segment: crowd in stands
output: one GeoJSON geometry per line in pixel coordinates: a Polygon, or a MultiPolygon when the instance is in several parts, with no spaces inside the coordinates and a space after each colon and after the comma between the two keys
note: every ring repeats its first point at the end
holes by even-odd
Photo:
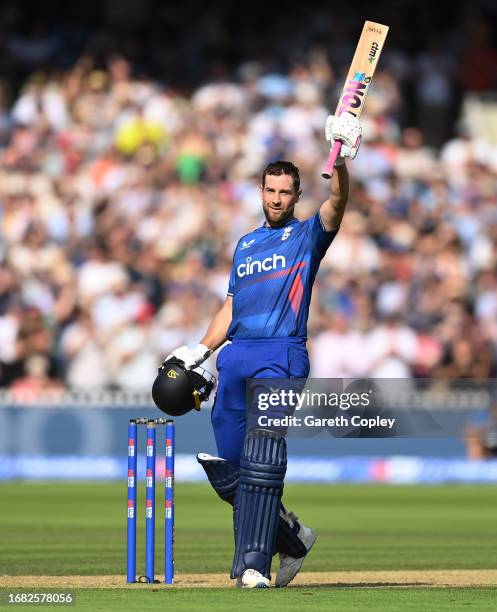
{"type": "MultiPolygon", "coordinates": [[[[319,173],[328,151],[323,132],[326,115],[334,108],[355,41],[348,41],[335,62],[321,45],[311,46],[281,71],[254,56],[229,73],[222,71],[188,89],[140,72],[126,54],[110,53],[103,61],[88,51],[65,68],[34,67],[10,102],[5,83],[0,102],[0,385],[21,393],[68,388],[149,389],[160,363],[174,347],[197,344],[226,295],[234,246],[239,238],[263,222],[259,190],[261,171],[270,160],[291,159],[301,170],[303,195],[296,214],[302,219],[314,214],[330,189],[319,173]]],[[[497,147],[474,134],[469,124],[449,122],[457,91],[470,91],[479,67],[465,68],[466,82],[458,81],[457,68],[476,54],[477,46],[455,55],[434,42],[412,57],[393,46],[384,53],[362,117],[363,141],[357,159],[349,163],[351,178],[350,202],[340,232],[324,258],[315,286],[309,322],[309,345],[313,377],[410,377],[485,378],[497,375],[497,147]],[[405,82],[414,69],[418,74],[414,121],[406,121],[405,82]]],[[[491,58],[497,55],[483,22],[474,23],[473,34],[491,58]]],[[[474,83],[474,89],[496,88],[497,76],[486,69],[484,82],[474,83]]],[[[25,40],[9,48],[18,61],[27,54],[25,40]]],[[[215,356],[207,364],[215,370],[215,356]]]]}

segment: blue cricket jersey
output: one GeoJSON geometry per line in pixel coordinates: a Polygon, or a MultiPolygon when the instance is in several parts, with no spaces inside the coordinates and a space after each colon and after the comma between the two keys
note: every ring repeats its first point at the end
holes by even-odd
{"type": "Polygon", "coordinates": [[[293,219],[283,226],[275,228],[264,225],[241,238],[235,250],[228,292],[233,298],[232,320],[227,334],[228,338],[307,337],[307,324],[312,288],[320,262],[337,233],[338,229],[327,232],[318,213],[304,222],[293,219]]]}

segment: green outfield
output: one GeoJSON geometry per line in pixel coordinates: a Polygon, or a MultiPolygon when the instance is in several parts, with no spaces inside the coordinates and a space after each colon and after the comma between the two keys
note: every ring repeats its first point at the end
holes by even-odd
{"type": "MultiPolygon", "coordinates": [[[[484,571],[497,569],[497,488],[490,486],[341,486],[288,485],[285,489],[285,504],[317,530],[319,538],[305,565],[301,585],[290,589],[252,592],[232,590],[226,580],[232,557],[231,509],[217,498],[208,485],[179,484],[176,493],[176,569],[179,587],[140,585],[125,587],[126,493],[125,484],[8,483],[0,485],[0,534],[1,540],[0,587],[18,587],[69,586],[77,591],[77,609],[153,609],[171,605],[173,610],[225,610],[241,608],[272,610],[282,606],[286,609],[393,610],[496,609],[497,582],[484,571]],[[217,588],[197,588],[210,586],[209,574],[217,588]]],[[[141,485],[139,500],[138,567],[143,569],[143,503],[144,489],[141,485]]],[[[157,514],[157,573],[162,572],[163,540],[161,505],[157,514]]],[[[164,489],[158,486],[158,499],[164,489]]]]}

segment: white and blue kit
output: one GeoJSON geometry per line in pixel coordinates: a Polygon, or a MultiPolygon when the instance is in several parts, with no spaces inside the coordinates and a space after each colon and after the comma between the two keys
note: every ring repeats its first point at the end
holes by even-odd
{"type": "Polygon", "coordinates": [[[227,335],[230,342],[220,352],[217,359],[219,383],[212,413],[212,422],[219,456],[229,461],[234,467],[238,467],[245,435],[245,381],[249,378],[308,378],[309,362],[306,348],[308,315],[313,283],[321,261],[338,230],[326,231],[318,213],[306,221],[291,220],[281,227],[273,228],[265,224],[240,239],[235,250],[228,292],[233,298],[232,320],[227,335]]]}

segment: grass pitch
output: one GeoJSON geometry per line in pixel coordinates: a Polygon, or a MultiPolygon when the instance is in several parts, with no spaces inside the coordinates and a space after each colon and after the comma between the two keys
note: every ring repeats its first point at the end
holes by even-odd
{"type": "MultiPolygon", "coordinates": [[[[284,503],[318,531],[318,540],[304,567],[305,572],[364,572],[364,579],[332,581],[321,587],[315,582],[285,590],[237,591],[227,588],[169,588],[146,585],[125,586],[126,508],[125,483],[10,483],[0,485],[0,588],[16,586],[11,577],[29,576],[23,587],[32,580],[32,588],[47,584],[46,576],[71,576],[70,587],[78,588],[80,576],[94,576],[96,588],[102,576],[122,575],[123,589],[84,588],[76,591],[78,609],[158,609],[166,606],[172,610],[294,609],[383,610],[455,610],[459,609],[496,610],[497,587],[423,587],[423,580],[395,581],[390,572],[457,570],[488,570],[497,569],[497,488],[490,486],[404,486],[353,485],[339,486],[289,485],[285,488],[284,503]],[[369,571],[384,571],[388,579],[371,581],[369,571]]],[[[176,570],[178,578],[183,574],[228,574],[232,556],[231,508],[219,500],[207,484],[178,484],[176,494],[176,570]]],[[[144,487],[142,482],[139,490],[138,571],[144,569],[144,487]]],[[[159,576],[163,567],[163,516],[161,503],[157,513],[157,539],[156,568],[159,576]]],[[[163,497],[163,487],[157,486],[158,501],[163,497]]]]}

